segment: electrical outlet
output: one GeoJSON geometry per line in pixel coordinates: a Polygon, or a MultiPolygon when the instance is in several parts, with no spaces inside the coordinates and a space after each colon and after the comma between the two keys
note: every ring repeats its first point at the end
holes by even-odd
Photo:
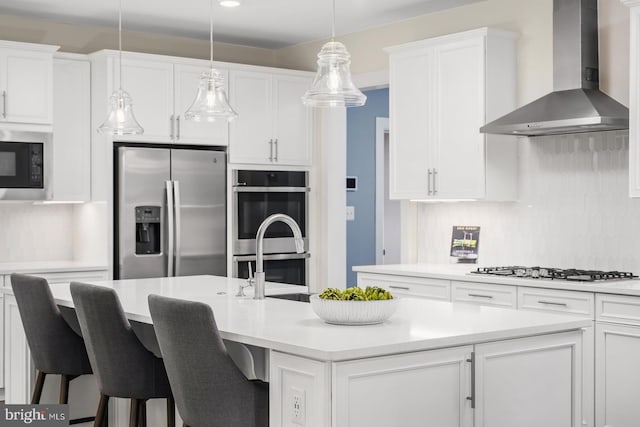
{"type": "Polygon", "coordinates": [[[306,413],[306,407],[305,390],[293,387],[291,389],[291,422],[303,426],[305,425],[306,413]]]}
{"type": "Polygon", "coordinates": [[[351,221],[355,220],[355,210],[354,206],[347,206],[346,209],[346,217],[347,221],[351,221]]]}

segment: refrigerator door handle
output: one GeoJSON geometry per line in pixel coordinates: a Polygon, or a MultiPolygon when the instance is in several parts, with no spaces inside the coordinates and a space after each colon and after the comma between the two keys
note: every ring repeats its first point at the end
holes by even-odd
{"type": "Polygon", "coordinates": [[[167,235],[167,276],[170,277],[175,276],[174,265],[174,207],[173,188],[172,181],[165,181],[166,186],[167,208],[167,225],[166,229],[167,235]]]}
{"type": "Polygon", "coordinates": [[[173,181],[174,193],[175,224],[175,265],[174,276],[180,276],[181,254],[181,211],[180,188],[179,181],[173,181]]]}

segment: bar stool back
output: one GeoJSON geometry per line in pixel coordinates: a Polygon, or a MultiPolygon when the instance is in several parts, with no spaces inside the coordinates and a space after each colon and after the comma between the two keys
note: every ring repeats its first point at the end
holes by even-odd
{"type": "Polygon", "coordinates": [[[172,427],[175,422],[175,404],[162,359],[156,357],[142,345],[129,324],[116,292],[110,288],[80,283],[71,282],[71,292],[91,364],[97,378],[101,394],[100,404],[96,418],[96,426],[100,426],[101,415],[105,413],[109,397],[127,398],[131,400],[130,427],[136,427],[140,424],[146,425],[146,403],[148,399],[167,398],[167,408],[168,426],[172,427]]]}
{"type": "Polygon", "coordinates": [[[187,427],[265,427],[269,426],[268,407],[268,387],[265,383],[249,381],[241,372],[227,353],[219,332],[210,306],[202,303],[181,300],[154,295],[149,295],[149,306],[156,334],[171,385],[175,394],[178,411],[187,427]]]}
{"type": "MultiPolygon", "coordinates": [[[[69,325],[64,319],[52,296],[47,280],[40,277],[18,274],[11,274],[11,284],[18,308],[27,340],[37,373],[37,378],[32,398],[31,404],[40,403],[42,391],[47,374],[61,375],[61,381],[59,402],[64,404],[68,403],[69,384],[75,377],[92,373],[91,367],[83,339],[69,325]]],[[[71,424],[92,421],[93,417],[71,420],[71,424]]]]}

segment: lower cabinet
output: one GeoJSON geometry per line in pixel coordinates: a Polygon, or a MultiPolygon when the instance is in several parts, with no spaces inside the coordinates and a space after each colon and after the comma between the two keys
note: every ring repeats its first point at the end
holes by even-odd
{"type": "Polygon", "coordinates": [[[450,301],[451,297],[451,286],[449,280],[427,278],[379,274],[357,273],[357,283],[359,287],[364,288],[368,286],[377,286],[388,290],[395,296],[400,297],[407,296],[450,301]]]}
{"type": "Polygon", "coordinates": [[[640,425],[640,393],[638,389],[640,382],[640,327],[600,323],[596,327],[596,382],[598,386],[596,390],[596,427],[634,427],[640,425]]]}
{"type": "Polygon", "coordinates": [[[516,308],[517,304],[517,292],[515,286],[502,285],[498,285],[486,283],[454,281],[451,282],[452,290],[452,302],[462,302],[506,308],[516,308]]]}
{"type": "Polygon", "coordinates": [[[385,357],[336,363],[334,369],[333,400],[341,404],[334,405],[335,427],[388,427],[392,426],[413,427],[423,426],[452,427],[473,427],[473,414],[470,402],[467,398],[471,396],[471,366],[469,362],[473,349],[472,345],[447,349],[437,350],[385,357]]]}

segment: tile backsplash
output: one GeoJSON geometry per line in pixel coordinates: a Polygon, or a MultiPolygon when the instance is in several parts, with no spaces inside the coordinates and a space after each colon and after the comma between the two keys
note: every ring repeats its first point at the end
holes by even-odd
{"type": "Polygon", "coordinates": [[[417,232],[417,261],[428,263],[448,263],[452,225],[477,225],[481,227],[479,258],[479,265],[501,265],[514,264],[603,269],[619,269],[640,274],[640,199],[628,198],[628,131],[616,131],[585,134],[542,137],[519,140],[519,200],[515,202],[420,203],[418,207],[417,232]]]}

